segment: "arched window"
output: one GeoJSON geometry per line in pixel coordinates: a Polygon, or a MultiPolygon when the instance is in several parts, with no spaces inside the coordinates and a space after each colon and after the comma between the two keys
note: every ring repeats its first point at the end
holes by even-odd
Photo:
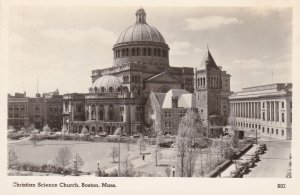
{"type": "Polygon", "coordinates": [[[81,133],[83,126],[81,125],[79,125],[78,133],[81,133]]]}
{"type": "Polygon", "coordinates": [[[146,56],[147,54],[147,49],[145,48],[143,48],[143,56],[146,56]]]}
{"type": "Polygon", "coordinates": [[[134,56],[135,56],[135,48],[132,48],[132,50],[131,55],[134,56]]]}
{"type": "Polygon", "coordinates": [[[151,48],[148,48],[148,56],[151,56],[151,48]]]}
{"type": "Polygon", "coordinates": [[[157,51],[157,56],[159,56],[160,58],[161,54],[161,50],[159,48],[157,51]]]}
{"type": "Polygon", "coordinates": [[[203,86],[205,86],[205,76],[203,79],[203,86]]]}
{"type": "Polygon", "coordinates": [[[109,135],[110,133],[110,126],[106,126],[106,131],[109,135]]]}
{"type": "Polygon", "coordinates": [[[139,81],[138,80],[138,76],[135,76],[135,82],[139,81]]]}
{"type": "Polygon", "coordinates": [[[101,92],[104,93],[105,92],[105,88],[103,87],[101,87],[101,92]]]}
{"type": "Polygon", "coordinates": [[[127,47],[126,49],[125,52],[126,50],[125,55],[128,56],[129,54],[129,49],[127,47]]]}
{"type": "Polygon", "coordinates": [[[95,86],[94,91],[96,94],[97,92],[97,88],[95,86]]]}
{"type": "Polygon", "coordinates": [[[136,81],[140,82],[140,76],[138,76],[138,80],[136,81]]]}
{"type": "Polygon", "coordinates": [[[103,130],[102,126],[99,127],[99,132],[102,132],[103,130]]]}
{"type": "Polygon", "coordinates": [[[111,87],[109,87],[109,91],[110,93],[113,92],[113,88],[111,87]]]}
{"type": "Polygon", "coordinates": [[[117,92],[121,92],[121,88],[119,86],[117,89],[117,92]]]}
{"type": "Polygon", "coordinates": [[[154,56],[158,55],[157,54],[157,50],[158,49],[154,48],[154,56]]]}
{"type": "Polygon", "coordinates": [[[137,53],[136,51],[138,57],[140,54],[140,48],[136,48],[137,53]]]}

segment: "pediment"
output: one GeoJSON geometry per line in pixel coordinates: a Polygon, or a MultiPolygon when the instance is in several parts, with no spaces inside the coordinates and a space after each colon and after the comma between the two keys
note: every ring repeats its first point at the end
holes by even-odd
{"type": "Polygon", "coordinates": [[[167,83],[181,83],[181,81],[176,78],[166,71],[163,72],[158,74],[151,77],[146,80],[146,82],[152,82],[167,83]]]}

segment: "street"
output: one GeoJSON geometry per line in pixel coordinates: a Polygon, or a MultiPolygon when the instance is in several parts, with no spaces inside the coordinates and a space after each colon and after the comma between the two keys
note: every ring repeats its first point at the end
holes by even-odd
{"type": "Polygon", "coordinates": [[[288,171],[289,161],[289,156],[291,152],[291,142],[280,141],[276,140],[272,141],[259,140],[259,144],[263,144],[264,142],[267,146],[267,149],[265,153],[265,154],[260,155],[260,161],[256,163],[255,167],[251,169],[250,173],[249,173],[243,176],[246,178],[269,178],[278,177],[282,178],[286,177],[287,169],[288,171]]]}

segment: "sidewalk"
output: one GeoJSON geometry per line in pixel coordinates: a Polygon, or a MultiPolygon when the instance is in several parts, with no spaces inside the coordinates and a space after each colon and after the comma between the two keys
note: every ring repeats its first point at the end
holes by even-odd
{"type": "MultiPolygon", "coordinates": [[[[132,164],[134,168],[138,168],[142,166],[144,166],[151,163],[152,162],[151,159],[151,154],[146,154],[145,156],[145,160],[142,159],[142,153],[141,155],[137,157],[139,158],[135,158],[132,160],[133,159],[129,159],[132,164]]],[[[114,170],[118,170],[118,164],[117,162],[116,166],[111,167],[106,169],[105,170],[106,173],[110,173],[114,171],[114,170]]],[[[121,162],[121,170],[122,168],[122,160],[121,162]]]]}

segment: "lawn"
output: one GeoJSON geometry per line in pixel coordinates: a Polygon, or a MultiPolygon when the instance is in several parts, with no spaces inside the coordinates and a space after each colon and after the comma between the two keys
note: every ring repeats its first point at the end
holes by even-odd
{"type": "MultiPolygon", "coordinates": [[[[19,162],[31,162],[39,164],[47,163],[50,161],[55,162],[56,156],[59,149],[66,146],[71,148],[73,151],[78,153],[84,161],[84,166],[80,169],[85,172],[95,172],[97,168],[97,161],[101,162],[100,163],[100,168],[105,168],[112,167],[117,165],[117,163],[113,163],[112,157],[109,155],[111,150],[112,143],[107,143],[76,141],[47,140],[45,140],[38,142],[36,147],[30,140],[25,140],[18,142],[10,143],[8,144],[14,148],[19,162]]],[[[121,144],[121,160],[125,158],[128,154],[129,159],[136,158],[140,156],[138,146],[134,144],[130,144],[130,151],[128,152],[127,148],[127,144],[121,144]]],[[[117,157],[115,160],[117,161],[117,157]]]]}

